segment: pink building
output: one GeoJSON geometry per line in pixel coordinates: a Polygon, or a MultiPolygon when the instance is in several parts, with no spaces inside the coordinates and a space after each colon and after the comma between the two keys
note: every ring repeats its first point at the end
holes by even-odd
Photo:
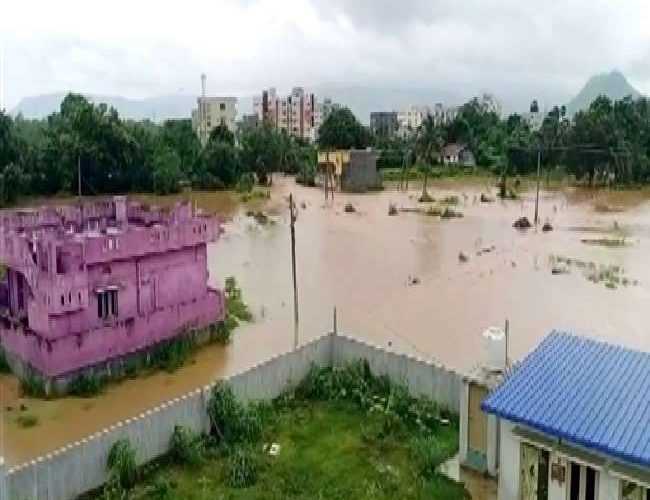
{"type": "Polygon", "coordinates": [[[224,293],[208,286],[207,243],[216,241],[219,234],[218,218],[193,211],[189,204],[178,204],[168,211],[127,201],[125,197],[115,197],[109,201],[58,208],[43,208],[0,212],[0,261],[7,266],[6,282],[2,285],[4,308],[0,324],[0,344],[15,372],[22,377],[28,372],[54,382],[63,381],[89,367],[110,370],[113,363],[188,330],[204,328],[224,318],[224,293]]]}
{"type": "Polygon", "coordinates": [[[300,137],[309,141],[314,141],[321,123],[321,115],[320,106],[314,94],[307,92],[301,87],[295,87],[287,97],[278,95],[275,88],[264,90],[261,95],[253,96],[253,108],[259,122],[268,123],[279,131],[284,131],[291,136],[300,137]]]}

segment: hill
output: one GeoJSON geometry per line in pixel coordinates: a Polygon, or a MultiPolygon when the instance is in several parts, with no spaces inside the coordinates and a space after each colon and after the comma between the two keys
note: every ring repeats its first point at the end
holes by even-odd
{"type": "MultiPolygon", "coordinates": [[[[196,96],[185,94],[171,94],[140,99],[131,99],[119,96],[97,95],[86,95],[89,99],[96,103],[105,103],[109,106],[116,108],[122,118],[136,120],[142,120],[147,119],[158,122],[166,119],[187,118],[191,117],[191,109],[196,106],[196,96]]],[[[27,119],[38,119],[43,118],[54,112],[59,110],[60,105],[67,92],[39,95],[25,98],[10,112],[14,115],[21,113],[27,119]]]]}
{"type": "Polygon", "coordinates": [[[618,100],[629,95],[635,98],[640,97],[640,92],[635,89],[627,80],[623,74],[617,71],[612,72],[599,74],[592,77],[589,80],[577,95],[571,100],[567,106],[567,110],[570,115],[574,115],[577,111],[587,109],[592,101],[603,94],[613,100],[618,100]]]}

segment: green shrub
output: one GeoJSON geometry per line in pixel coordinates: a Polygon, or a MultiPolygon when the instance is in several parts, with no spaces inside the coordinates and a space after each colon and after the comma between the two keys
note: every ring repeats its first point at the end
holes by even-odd
{"type": "Polygon", "coordinates": [[[39,424],[39,419],[37,415],[32,413],[27,412],[19,415],[16,419],[17,423],[23,428],[30,428],[35,426],[39,424]]]}
{"type": "Polygon", "coordinates": [[[430,479],[435,476],[440,465],[445,462],[449,454],[448,450],[444,447],[438,439],[432,436],[429,436],[418,440],[415,444],[414,449],[415,458],[423,476],[430,479]]]}
{"type": "Polygon", "coordinates": [[[236,448],[230,456],[228,464],[228,482],[231,487],[239,488],[248,487],[254,485],[257,480],[257,464],[256,457],[250,449],[246,448],[236,448]]]}
{"type": "Polygon", "coordinates": [[[247,305],[243,302],[241,290],[238,286],[234,277],[228,277],[225,281],[226,312],[229,317],[230,316],[242,321],[252,321],[252,315],[247,305]]]}
{"type": "Polygon", "coordinates": [[[245,408],[237,401],[230,387],[223,383],[219,383],[213,390],[208,405],[208,413],[211,424],[211,432],[216,437],[218,442],[228,445],[241,442],[251,442],[260,438],[262,431],[262,418],[261,413],[257,407],[245,408]]]}
{"type": "Polygon", "coordinates": [[[195,466],[201,463],[204,455],[201,437],[196,433],[187,427],[176,425],[172,434],[170,453],[172,457],[177,463],[195,466]]]}
{"type": "Polygon", "coordinates": [[[11,373],[11,368],[6,357],[6,355],[4,351],[0,350],[0,373],[8,374],[11,373]]]}
{"type": "Polygon", "coordinates": [[[106,378],[94,373],[88,374],[82,373],[70,381],[67,391],[70,395],[73,395],[87,398],[95,396],[102,391],[106,383],[106,378]]]}
{"type": "Polygon", "coordinates": [[[135,450],[128,439],[120,439],[113,444],[109,452],[107,465],[109,473],[109,480],[112,475],[112,482],[117,482],[117,484],[122,490],[126,490],[134,486],[138,476],[137,471],[135,455],[135,450]]]}
{"type": "Polygon", "coordinates": [[[235,188],[239,193],[250,193],[253,189],[255,182],[255,178],[253,172],[243,172],[237,182],[235,188]]]}
{"type": "Polygon", "coordinates": [[[24,378],[22,378],[20,383],[21,393],[25,396],[37,398],[47,398],[47,393],[44,381],[39,377],[35,376],[29,372],[24,378]]]}

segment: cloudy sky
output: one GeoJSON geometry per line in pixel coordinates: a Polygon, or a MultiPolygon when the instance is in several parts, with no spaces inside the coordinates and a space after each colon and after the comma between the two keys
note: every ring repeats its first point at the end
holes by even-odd
{"type": "Polygon", "coordinates": [[[293,86],[347,86],[393,89],[440,89],[442,94],[462,99],[481,92],[493,92],[510,107],[521,106],[534,97],[551,102],[563,102],[576,93],[590,75],[617,68],[641,91],[650,94],[650,2],[646,0],[241,0],[182,1],[114,0],[107,2],[72,0],[9,0],[0,6],[0,43],[5,49],[5,105],[9,110],[24,96],[69,90],[137,98],[174,92],[199,93],[201,72],[207,73],[209,93],[247,95],[271,84],[283,90],[293,86]]]}

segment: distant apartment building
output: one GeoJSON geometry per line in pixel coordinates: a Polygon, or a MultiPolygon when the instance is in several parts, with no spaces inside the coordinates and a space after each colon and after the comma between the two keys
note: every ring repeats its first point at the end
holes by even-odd
{"type": "Polygon", "coordinates": [[[373,134],[386,137],[391,137],[396,133],[399,127],[397,112],[393,111],[379,111],[370,113],[370,128],[373,134]]]}
{"type": "Polygon", "coordinates": [[[197,108],[192,110],[192,125],[197,134],[202,145],[206,144],[213,129],[220,125],[226,126],[231,132],[235,133],[236,129],[236,121],[237,111],[236,107],[237,101],[237,97],[207,97],[203,95],[197,99],[197,108]]]}
{"type": "Polygon", "coordinates": [[[441,103],[436,103],[431,113],[433,118],[436,125],[444,125],[453,121],[458,115],[459,111],[459,107],[450,107],[446,106],[441,103]]]}
{"type": "Polygon", "coordinates": [[[448,123],[452,121],[458,116],[459,108],[455,107],[446,106],[441,103],[437,103],[433,107],[426,105],[411,105],[404,110],[397,112],[398,130],[401,136],[408,135],[416,131],[428,116],[432,117],[436,125],[440,126],[448,123]]]}
{"type": "Polygon", "coordinates": [[[316,96],[300,87],[294,87],[289,95],[283,96],[279,95],[275,88],[269,88],[253,98],[253,109],[258,118],[259,122],[269,124],[277,131],[283,131],[292,136],[301,138],[314,142],[317,138],[317,133],[320,125],[330,111],[330,107],[318,103],[316,96]]]}

